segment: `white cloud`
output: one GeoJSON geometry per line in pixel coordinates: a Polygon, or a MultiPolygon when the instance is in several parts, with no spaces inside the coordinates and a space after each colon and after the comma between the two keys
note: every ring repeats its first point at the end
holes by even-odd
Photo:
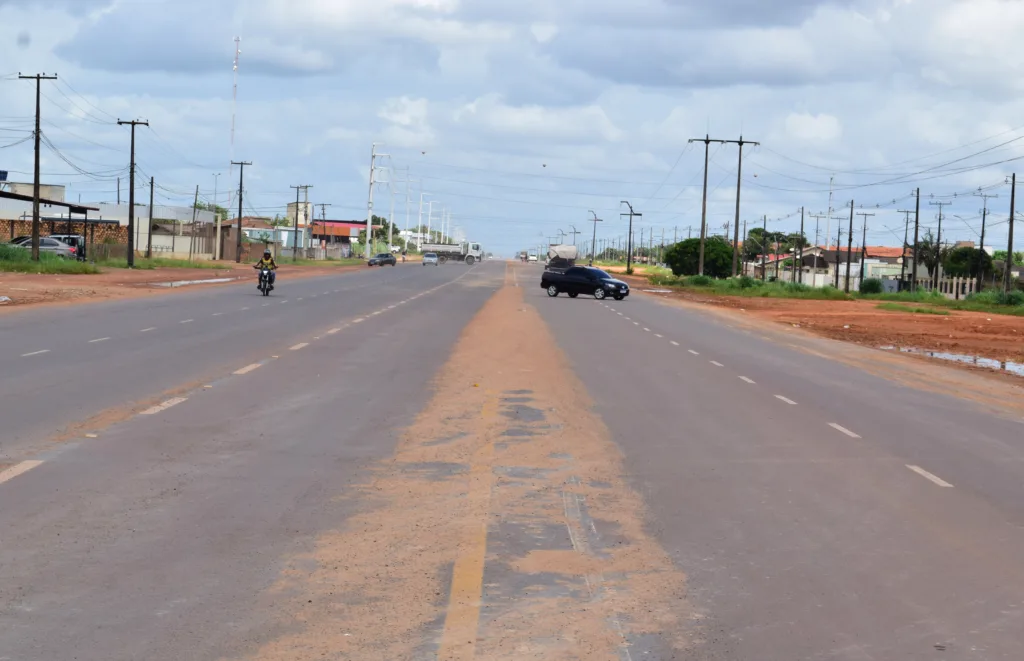
{"type": "Polygon", "coordinates": [[[791,113],[786,117],[785,125],[788,136],[804,141],[832,142],[841,137],[842,133],[842,127],[839,119],[834,116],[826,114],[791,113]]]}
{"type": "Polygon", "coordinates": [[[625,134],[613,124],[603,109],[595,105],[564,108],[547,108],[537,105],[507,106],[498,95],[487,95],[463,106],[457,110],[454,116],[456,123],[472,125],[516,139],[529,139],[550,141],[554,144],[585,141],[602,141],[607,142],[620,140],[625,134]]]}

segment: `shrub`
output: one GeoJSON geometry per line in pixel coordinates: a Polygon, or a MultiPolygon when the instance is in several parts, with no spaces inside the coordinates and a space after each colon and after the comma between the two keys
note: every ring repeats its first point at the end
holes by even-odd
{"type": "Polygon", "coordinates": [[[865,294],[882,294],[884,289],[881,279],[877,278],[866,278],[861,284],[860,289],[860,293],[865,294]]]}
{"type": "Polygon", "coordinates": [[[756,280],[750,276],[744,275],[735,280],[737,286],[741,289],[748,289],[759,285],[760,281],[756,280]]]}
{"type": "Polygon", "coordinates": [[[990,290],[970,295],[967,300],[972,303],[979,303],[987,305],[1004,306],[1024,306],[1024,292],[1020,291],[1010,291],[1005,293],[1001,291],[990,290]]]}
{"type": "Polygon", "coordinates": [[[714,278],[704,275],[696,275],[688,278],[686,282],[691,286],[702,287],[709,287],[715,284],[714,278]]]}

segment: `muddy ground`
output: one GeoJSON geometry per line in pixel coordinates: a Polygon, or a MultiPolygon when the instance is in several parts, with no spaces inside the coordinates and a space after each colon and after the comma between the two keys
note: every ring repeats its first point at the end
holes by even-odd
{"type": "MultiPolygon", "coordinates": [[[[53,274],[0,273],[0,297],[8,297],[10,301],[0,303],[0,312],[27,306],[79,303],[163,295],[188,289],[235,284],[255,278],[251,265],[226,262],[223,268],[159,268],[147,270],[105,269],[102,273],[77,275],[53,274]],[[163,286],[170,282],[229,279],[231,282],[175,287],[163,286]]],[[[335,274],[366,267],[354,266],[292,266],[282,262],[278,273],[281,278],[301,278],[335,274]]]]}

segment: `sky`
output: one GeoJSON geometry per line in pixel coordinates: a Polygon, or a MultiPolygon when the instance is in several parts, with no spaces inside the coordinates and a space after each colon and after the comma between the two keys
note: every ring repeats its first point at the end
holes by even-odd
{"type": "MultiPolygon", "coordinates": [[[[626,237],[625,199],[638,212],[633,231],[664,240],[700,233],[705,146],[693,138],[755,141],[743,148],[740,223],[767,223],[770,230],[797,231],[803,206],[806,235],[820,244],[848,224],[852,200],[855,216],[855,245],[866,221],[868,245],[900,245],[916,187],[921,189],[920,231],[936,230],[938,203],[944,201],[943,237],[978,241],[985,193],[990,211],[985,242],[1005,249],[1010,203],[1009,176],[1024,158],[1024,3],[1014,0],[717,0],[145,0],[0,0],[0,166],[15,180],[31,180],[34,85],[17,74],[56,73],[59,80],[42,82],[43,181],[68,185],[69,200],[116,201],[119,176],[127,200],[130,131],[115,120],[148,119],[137,131],[137,197],[148,201],[148,178],[154,177],[157,203],[189,205],[198,184],[201,199],[237,207],[238,170],[229,161],[246,160],[244,215],[283,215],[297,185],[310,185],[309,200],[326,206],[328,219],[366,218],[372,144],[378,143],[374,212],[416,225],[423,193],[423,222],[446,209],[467,237],[504,256],[557,239],[587,241],[595,229],[602,240],[626,237]],[[236,104],[232,102],[234,37],[241,37],[236,104]]],[[[707,231],[720,235],[735,218],[738,145],[711,143],[708,150],[707,231]]]]}

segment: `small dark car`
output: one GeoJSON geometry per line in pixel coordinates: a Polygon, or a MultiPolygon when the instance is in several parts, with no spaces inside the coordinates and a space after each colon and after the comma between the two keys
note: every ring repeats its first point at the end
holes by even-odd
{"type": "Polygon", "coordinates": [[[610,296],[620,301],[629,295],[629,287],[627,283],[616,279],[600,269],[591,267],[573,266],[561,273],[556,271],[545,271],[542,276],[541,287],[546,290],[549,296],[554,297],[561,293],[567,293],[571,298],[575,298],[581,294],[591,295],[600,300],[610,296]]]}
{"type": "Polygon", "coordinates": [[[397,262],[396,258],[393,254],[385,253],[374,255],[368,262],[368,266],[383,266],[389,264],[394,267],[397,262]]]}

